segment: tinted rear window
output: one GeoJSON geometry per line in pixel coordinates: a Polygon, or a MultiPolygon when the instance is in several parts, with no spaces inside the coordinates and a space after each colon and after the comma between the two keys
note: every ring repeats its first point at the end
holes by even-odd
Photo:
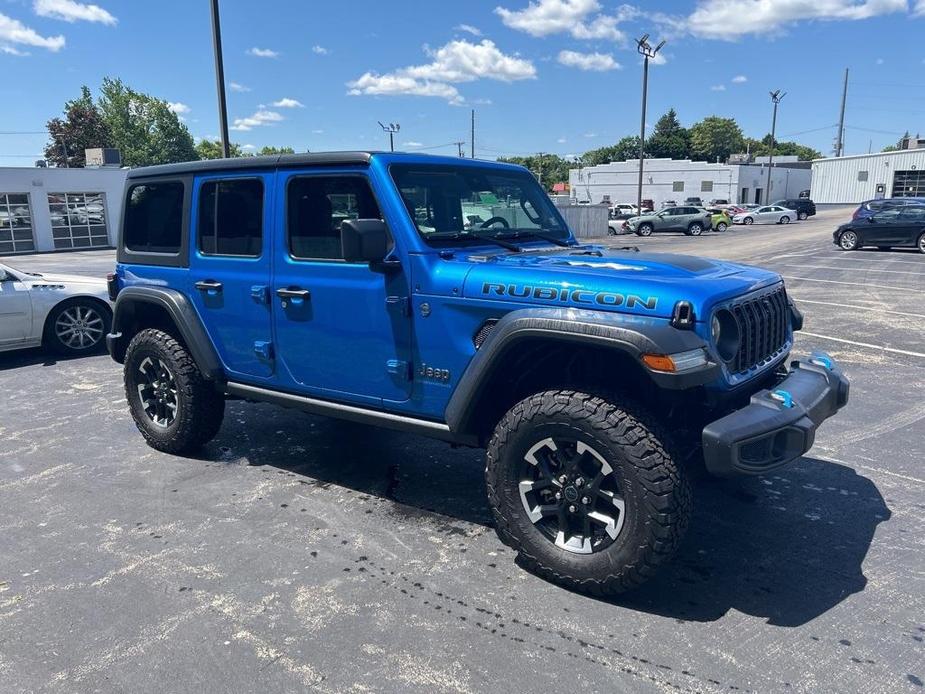
{"type": "Polygon", "coordinates": [[[140,252],[178,254],[181,248],[184,184],[178,180],[164,182],[139,184],[131,187],[128,191],[124,224],[124,246],[131,251],[140,252]]]}
{"type": "Polygon", "coordinates": [[[203,254],[212,255],[241,256],[258,257],[262,252],[263,182],[259,179],[235,179],[204,182],[201,187],[198,208],[198,248],[203,254]]]}

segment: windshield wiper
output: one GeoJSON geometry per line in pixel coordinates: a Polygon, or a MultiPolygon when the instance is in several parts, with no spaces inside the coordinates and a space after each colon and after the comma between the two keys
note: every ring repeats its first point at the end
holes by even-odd
{"type": "Polygon", "coordinates": [[[526,237],[534,237],[552,243],[561,247],[571,247],[571,244],[561,239],[538,231],[530,230],[517,230],[513,235],[503,237],[514,239],[526,237]]]}
{"type": "Polygon", "coordinates": [[[508,242],[493,235],[485,235],[468,232],[435,232],[427,235],[428,239],[466,240],[471,239],[488,241],[513,252],[521,252],[524,250],[515,244],[508,242]]]}

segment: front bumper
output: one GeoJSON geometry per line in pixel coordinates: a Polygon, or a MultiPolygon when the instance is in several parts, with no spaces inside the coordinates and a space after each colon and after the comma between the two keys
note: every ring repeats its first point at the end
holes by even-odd
{"type": "Polygon", "coordinates": [[[813,446],[816,430],[823,421],[833,415],[847,403],[850,383],[829,355],[815,353],[809,362],[793,361],[791,372],[771,390],[761,390],[751,397],[750,404],[706,426],[702,433],[703,452],[707,469],[711,474],[725,477],[742,474],[753,475],[766,473],[789,463],[806,453],[813,446]]]}

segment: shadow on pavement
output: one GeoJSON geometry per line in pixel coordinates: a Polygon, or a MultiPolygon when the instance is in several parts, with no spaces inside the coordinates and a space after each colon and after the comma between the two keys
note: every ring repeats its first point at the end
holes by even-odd
{"type": "MultiPolygon", "coordinates": [[[[878,524],[891,515],[874,482],[843,465],[806,458],[770,477],[728,482],[706,479],[696,485],[694,518],[679,554],[655,578],[637,591],[601,602],[687,621],[715,621],[732,609],[763,618],[778,626],[799,626],[819,616],[867,585],[861,567],[878,524]]],[[[474,524],[492,525],[483,476],[484,456],[478,449],[453,449],[444,443],[400,433],[281,410],[267,405],[247,405],[230,402],[225,428],[206,453],[215,460],[239,452],[253,465],[266,465],[307,477],[314,485],[337,485],[397,502],[389,512],[413,524],[415,515],[434,513],[474,524]],[[227,426],[238,419],[261,423],[259,429],[227,426]]]]}
{"type": "Polygon", "coordinates": [[[17,368],[40,365],[48,367],[61,363],[99,356],[106,353],[104,348],[88,354],[69,356],[57,354],[50,350],[40,347],[0,353],[0,372],[17,368]]]}

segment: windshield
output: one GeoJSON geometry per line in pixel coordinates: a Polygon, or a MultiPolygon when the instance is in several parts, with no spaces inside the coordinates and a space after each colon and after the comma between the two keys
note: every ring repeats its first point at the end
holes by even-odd
{"type": "Polygon", "coordinates": [[[389,169],[407,209],[419,232],[428,243],[458,240],[478,240],[485,237],[532,240],[541,238],[568,240],[569,232],[551,201],[533,177],[526,172],[506,171],[485,167],[459,166],[394,165],[389,169]]]}

